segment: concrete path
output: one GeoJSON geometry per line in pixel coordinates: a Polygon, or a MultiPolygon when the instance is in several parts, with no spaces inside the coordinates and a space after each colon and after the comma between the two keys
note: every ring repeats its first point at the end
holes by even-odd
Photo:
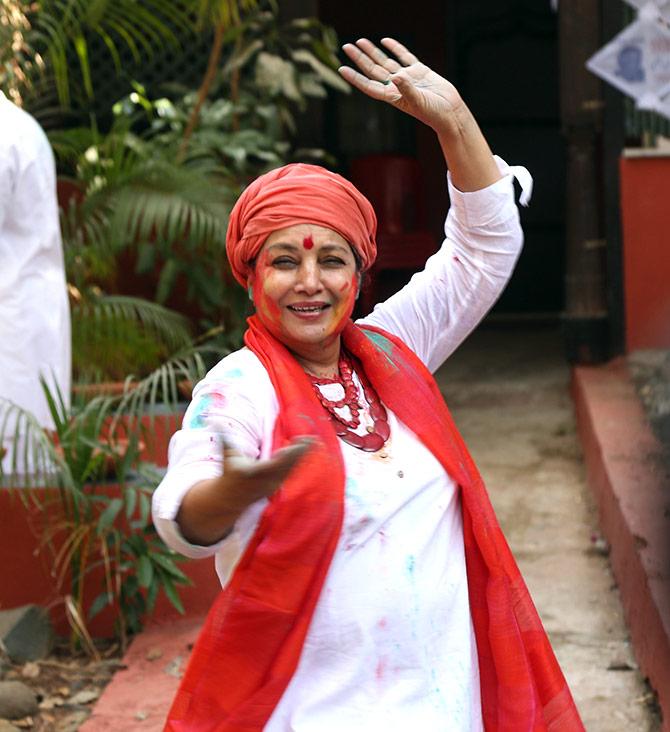
{"type": "Polygon", "coordinates": [[[569,370],[562,356],[560,335],[555,331],[544,329],[525,332],[506,330],[482,330],[471,337],[438,373],[438,381],[457,422],[484,477],[504,531],[521,568],[578,705],[588,732],[656,732],[660,726],[650,693],[640,675],[632,655],[616,587],[607,561],[607,548],[599,537],[592,500],[585,479],[569,390],[569,370]]]}

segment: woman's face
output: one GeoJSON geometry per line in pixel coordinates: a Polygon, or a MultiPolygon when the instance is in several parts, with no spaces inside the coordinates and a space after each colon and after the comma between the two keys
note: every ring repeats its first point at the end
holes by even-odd
{"type": "Polygon", "coordinates": [[[254,272],[249,280],[258,317],[272,333],[290,348],[297,348],[332,342],[342,330],[351,315],[358,290],[359,280],[355,259],[351,248],[345,239],[335,231],[315,224],[298,224],[274,232],[267,238],[257,258],[254,272]]]}

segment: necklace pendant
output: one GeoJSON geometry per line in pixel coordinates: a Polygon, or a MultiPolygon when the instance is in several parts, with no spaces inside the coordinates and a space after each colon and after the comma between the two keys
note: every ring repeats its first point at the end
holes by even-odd
{"type": "Polygon", "coordinates": [[[375,421],[373,430],[381,437],[384,442],[390,437],[390,428],[387,421],[380,421],[375,421]]]}
{"type": "Polygon", "coordinates": [[[384,445],[384,441],[379,435],[375,433],[370,433],[372,434],[367,434],[361,438],[362,446],[361,444],[361,449],[366,452],[376,452],[380,450],[384,445]]]}

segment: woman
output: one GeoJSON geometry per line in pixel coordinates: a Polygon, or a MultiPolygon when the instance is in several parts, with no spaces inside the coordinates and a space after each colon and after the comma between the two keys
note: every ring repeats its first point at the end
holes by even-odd
{"type": "Polygon", "coordinates": [[[246,348],[223,359],[194,390],[194,399],[171,445],[169,470],[154,499],[157,530],[173,548],[194,557],[214,554],[223,590],[208,617],[165,726],[173,731],[404,730],[582,730],[581,722],[524,585],[494,517],[484,487],[430,375],[484,315],[508,280],[522,242],[509,168],[492,155],[473,118],[454,88],[391,38],[381,41],[395,60],[365,39],[343,48],[362,73],[343,67],[340,74],[362,92],[407,112],[436,130],[449,169],[451,202],[444,245],[409,285],[355,325],[350,320],[362,274],[374,261],[376,220],[369,202],[346,180],[315,166],[290,165],[260,177],[242,195],[231,215],[226,248],[234,275],[248,290],[257,310],[245,337],[246,348]]]}

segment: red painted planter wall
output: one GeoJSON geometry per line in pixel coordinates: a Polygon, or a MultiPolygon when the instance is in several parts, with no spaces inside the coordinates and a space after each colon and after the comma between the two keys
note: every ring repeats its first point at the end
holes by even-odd
{"type": "MultiPolygon", "coordinates": [[[[29,499],[27,503],[21,498],[44,498],[48,489],[14,489],[0,488],[0,610],[31,603],[49,607],[57,632],[64,635],[69,632],[62,596],[63,590],[58,590],[53,572],[53,551],[43,545],[44,530],[58,520],[58,511],[54,509],[47,515],[36,507],[29,499]]],[[[194,584],[178,588],[187,615],[201,615],[206,612],[221,589],[214,567],[214,560],[210,559],[184,562],[181,567],[194,584]]],[[[180,418],[159,418],[155,422],[151,432],[155,439],[147,448],[144,458],[165,466],[169,438],[180,422],[180,418]]],[[[113,635],[113,616],[110,610],[101,613],[91,621],[90,630],[94,636],[105,637],[113,635]]],[[[164,596],[159,596],[152,618],[165,619],[181,617],[164,596]]],[[[87,607],[103,588],[102,569],[97,576],[91,576],[91,592],[86,601],[87,607]]],[[[117,488],[110,483],[108,490],[112,494],[117,488]]],[[[66,580],[64,590],[69,586],[66,580]]]]}
{"type": "Polygon", "coordinates": [[[649,348],[670,348],[670,156],[659,157],[625,157],[620,160],[621,209],[623,233],[624,286],[627,351],[649,348]]]}

